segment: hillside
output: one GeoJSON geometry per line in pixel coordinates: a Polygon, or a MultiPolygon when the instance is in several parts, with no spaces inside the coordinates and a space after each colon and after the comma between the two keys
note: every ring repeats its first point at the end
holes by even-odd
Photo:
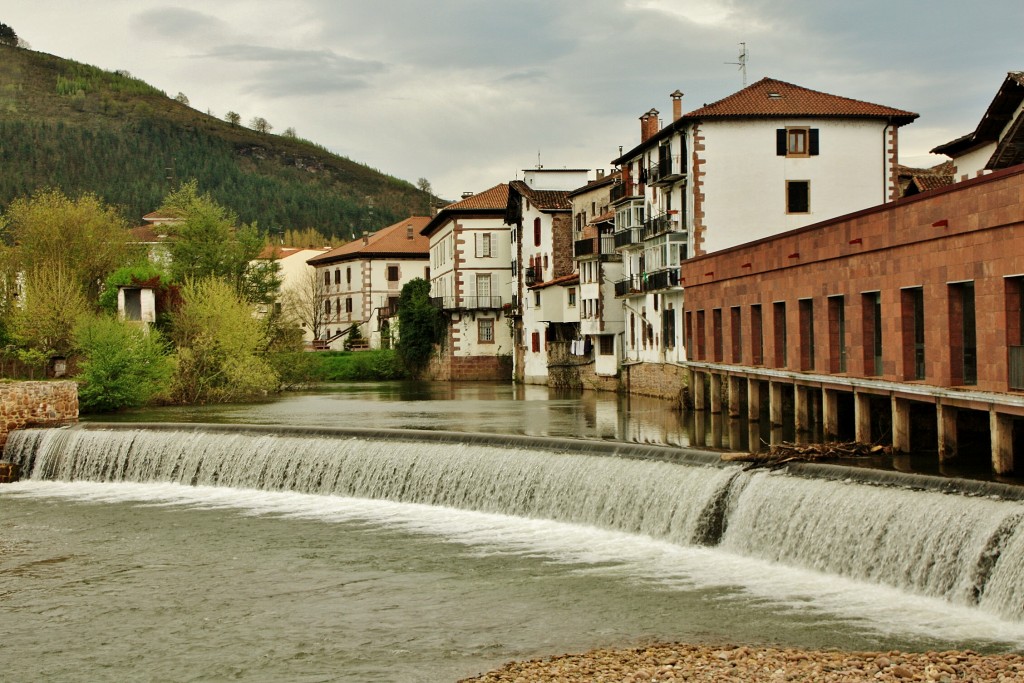
{"type": "Polygon", "coordinates": [[[58,187],[70,195],[89,190],[120,209],[131,223],[158,207],[166,193],[180,182],[193,178],[221,204],[232,208],[244,222],[256,221],[262,230],[315,228],[324,234],[346,238],[390,224],[412,214],[424,215],[429,197],[409,183],[331,153],[309,141],[253,131],[197,111],[128,74],[111,72],[39,52],[0,45],[0,212],[15,198],[28,195],[40,187],[58,187]]]}

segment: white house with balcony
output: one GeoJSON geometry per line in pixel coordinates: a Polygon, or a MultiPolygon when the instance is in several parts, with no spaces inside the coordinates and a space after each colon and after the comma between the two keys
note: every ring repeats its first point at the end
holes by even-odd
{"type": "Polygon", "coordinates": [[[625,361],[672,363],[686,360],[679,319],[685,282],[680,281],[678,266],[682,259],[756,240],[896,199],[900,196],[897,158],[899,127],[916,119],[917,113],[823,93],[773,79],[766,78],[723,99],[683,115],[681,91],[672,92],[673,120],[662,128],[657,109],[641,116],[641,143],[612,162],[621,167],[622,180],[611,192],[615,216],[615,245],[622,255],[623,275],[615,290],[625,312],[625,361]]]}
{"type": "Polygon", "coordinates": [[[515,379],[527,383],[547,384],[548,379],[549,352],[553,344],[566,346],[579,338],[578,278],[574,270],[572,211],[569,193],[587,182],[588,169],[529,169],[524,172],[524,178],[510,183],[505,222],[512,226],[513,247],[516,251],[518,303],[517,340],[513,361],[515,379]]]}
{"type": "Polygon", "coordinates": [[[431,219],[427,217],[413,216],[310,259],[306,262],[316,270],[317,295],[322,313],[322,331],[316,345],[322,348],[341,349],[352,328],[356,327],[363,342],[358,346],[373,348],[389,347],[392,337],[392,323],[395,316],[402,287],[415,278],[430,280],[429,240],[420,233],[431,219]]]}
{"type": "Polygon", "coordinates": [[[619,173],[605,175],[599,171],[598,178],[569,193],[573,213],[574,255],[579,281],[578,310],[582,348],[578,344],[572,349],[575,355],[581,355],[594,363],[594,371],[597,376],[615,377],[618,373],[624,323],[623,306],[615,299],[614,288],[616,283],[622,279],[622,258],[614,244],[614,213],[610,208],[610,190],[620,179],[619,173]]]}
{"type": "Polygon", "coordinates": [[[479,193],[465,193],[462,199],[441,209],[420,231],[429,242],[429,261],[431,269],[431,297],[443,314],[447,323],[447,336],[433,374],[438,379],[469,380],[510,379],[509,362],[513,347],[510,320],[514,305],[512,245],[504,218],[509,192],[508,184],[500,184],[479,193]]]}

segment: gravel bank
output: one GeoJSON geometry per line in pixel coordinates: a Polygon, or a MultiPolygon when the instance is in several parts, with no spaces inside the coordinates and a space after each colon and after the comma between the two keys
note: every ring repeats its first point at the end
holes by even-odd
{"type": "Polygon", "coordinates": [[[625,650],[600,650],[507,664],[499,669],[476,677],[464,679],[459,683],[530,683],[539,682],[582,683],[587,682],[644,683],[665,681],[769,683],[796,682],[819,683],[873,681],[922,681],[938,683],[969,681],[976,683],[1024,681],[1024,655],[981,655],[971,651],[931,652],[923,653],[818,651],[737,646],[704,646],[680,644],[665,644],[625,650]]]}

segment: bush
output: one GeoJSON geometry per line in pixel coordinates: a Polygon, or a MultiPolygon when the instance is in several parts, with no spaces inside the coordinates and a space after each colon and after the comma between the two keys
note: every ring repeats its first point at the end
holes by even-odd
{"type": "Polygon", "coordinates": [[[324,382],[383,380],[403,379],[405,374],[394,350],[387,349],[369,350],[371,351],[318,353],[308,354],[318,358],[317,379],[324,382]]]}
{"type": "Polygon", "coordinates": [[[76,327],[74,333],[77,351],[83,356],[78,363],[80,371],[75,378],[79,383],[79,401],[82,412],[104,412],[143,405],[167,390],[172,368],[162,336],[155,329],[148,332],[143,328],[106,316],[84,317],[76,327]]]}

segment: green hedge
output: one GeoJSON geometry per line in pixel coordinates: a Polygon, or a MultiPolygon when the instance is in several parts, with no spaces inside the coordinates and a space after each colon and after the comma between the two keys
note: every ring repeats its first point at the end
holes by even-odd
{"type": "Polygon", "coordinates": [[[348,352],[300,352],[276,354],[271,357],[271,361],[281,377],[284,388],[292,388],[306,384],[318,382],[339,382],[346,381],[403,379],[405,375],[394,351],[389,349],[348,352]]]}

